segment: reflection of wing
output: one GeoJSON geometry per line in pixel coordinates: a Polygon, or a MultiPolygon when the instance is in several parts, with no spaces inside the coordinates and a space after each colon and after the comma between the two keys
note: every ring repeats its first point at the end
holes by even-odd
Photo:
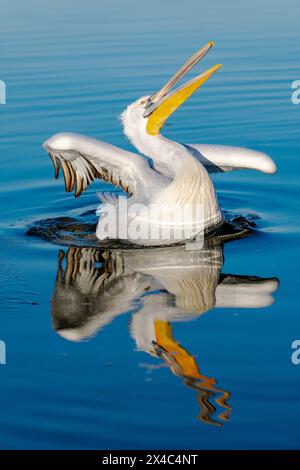
{"type": "Polygon", "coordinates": [[[216,290],[216,307],[229,308],[262,308],[272,305],[274,300],[272,295],[278,288],[279,282],[277,278],[268,278],[264,279],[253,276],[241,276],[227,275],[223,274],[219,284],[216,290]]]}
{"type": "Polygon", "coordinates": [[[130,195],[135,194],[141,196],[141,201],[149,191],[156,191],[157,186],[165,179],[162,176],[150,168],[148,162],[142,157],[98,140],[77,134],[69,133],[61,133],[53,136],[44,143],[44,147],[48,152],[53,162],[55,170],[55,177],[57,178],[59,174],[59,164],[61,167],[64,175],[66,191],[72,191],[76,184],[76,189],[75,193],[76,197],[80,195],[94,179],[98,178],[110,183],[117,187],[119,186],[130,195]]]}
{"type": "Polygon", "coordinates": [[[209,173],[220,172],[224,172],[241,169],[254,169],[271,174],[276,172],[276,166],[272,159],[267,155],[261,152],[239,147],[235,147],[219,145],[199,144],[183,144],[197,160],[198,159],[206,168],[209,173]]]}
{"type": "Polygon", "coordinates": [[[54,329],[62,336],[70,340],[81,340],[93,334],[105,325],[109,323],[117,316],[133,308],[133,300],[141,295],[149,286],[146,277],[133,272],[129,273],[124,270],[121,257],[112,255],[107,249],[103,251],[92,248],[70,248],[66,256],[62,250],[59,256],[59,260],[56,284],[52,300],[52,319],[54,329]],[[66,265],[64,270],[62,265],[65,258],[66,265]]]}

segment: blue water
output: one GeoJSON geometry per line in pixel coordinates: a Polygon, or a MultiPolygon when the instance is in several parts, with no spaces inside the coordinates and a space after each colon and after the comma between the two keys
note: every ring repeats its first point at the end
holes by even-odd
{"type": "MultiPolygon", "coordinates": [[[[299,129],[300,107],[291,103],[291,83],[300,78],[299,4],[297,0],[276,1],[270,0],[200,2],[196,0],[138,1],[55,0],[50,2],[12,0],[0,3],[1,78],[7,85],[7,105],[0,105],[1,204],[0,339],[6,343],[6,365],[0,365],[0,448],[19,448],[167,448],[216,449],[299,448],[300,397],[300,367],[292,363],[292,342],[300,338],[299,295],[299,129]],[[211,38],[217,43],[202,67],[222,62],[222,70],[173,115],[163,132],[171,138],[183,142],[232,144],[261,150],[272,156],[278,166],[278,174],[271,176],[249,171],[215,175],[214,180],[222,208],[236,214],[258,216],[257,225],[251,236],[224,244],[223,275],[256,276],[244,278],[253,289],[245,309],[241,307],[243,294],[235,289],[231,307],[209,305],[207,313],[172,318],[175,299],[167,289],[159,290],[153,285],[144,295],[134,295],[130,307],[122,300],[130,287],[114,285],[104,299],[102,291],[91,293],[92,281],[87,279],[85,286],[56,280],[59,249],[68,250],[63,241],[57,243],[26,235],[27,230],[35,221],[63,216],[74,217],[95,208],[97,204],[96,191],[106,186],[98,181],[77,199],[65,193],[62,179],[54,180],[51,162],[41,146],[45,139],[59,131],[81,132],[131,150],[116,116],[132,101],[159,88],[185,59],[211,38]],[[201,374],[217,380],[216,387],[228,392],[228,421],[217,418],[221,410],[203,384],[193,389],[167,365],[168,358],[155,356],[140,348],[132,332],[132,320],[142,313],[143,298],[167,294],[171,307],[170,320],[174,338],[197,362],[201,374]],[[81,331],[82,341],[69,341],[59,334],[60,324],[81,331]],[[203,393],[217,409],[201,420],[199,415],[208,408],[196,401],[203,393]],[[271,290],[264,308],[252,308],[265,284],[271,290]],[[80,330],[90,320],[95,322],[91,338],[80,330]],[[119,302],[107,321],[102,314],[119,298],[119,302]],[[208,422],[210,417],[223,426],[208,422]]],[[[164,312],[154,305],[144,317],[145,326],[155,313],[159,319],[164,312]]],[[[89,256],[99,277],[104,263],[89,256]]]]}

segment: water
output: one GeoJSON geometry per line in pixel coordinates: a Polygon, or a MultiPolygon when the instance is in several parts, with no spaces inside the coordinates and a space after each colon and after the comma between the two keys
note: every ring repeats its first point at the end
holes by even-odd
{"type": "Polygon", "coordinates": [[[268,0],[243,3],[214,1],[204,4],[195,0],[164,2],[108,1],[20,2],[1,2],[1,78],[7,84],[7,104],[0,107],[1,125],[1,210],[0,339],[6,343],[6,365],[0,365],[1,448],[297,448],[299,444],[299,366],[293,365],[291,343],[300,337],[298,306],[299,187],[299,107],[291,103],[291,82],[300,78],[299,1],[287,0],[284,4],[268,0]],[[213,176],[222,208],[235,214],[258,216],[252,235],[220,245],[220,240],[207,247],[205,264],[202,251],[188,258],[175,250],[136,255],[75,249],[76,237],[69,244],[29,236],[26,232],[35,221],[61,217],[75,218],[94,209],[97,203],[95,191],[105,188],[99,182],[78,199],[64,192],[62,180],[53,180],[52,165],[40,144],[51,135],[61,130],[85,133],[129,149],[116,116],[136,97],[156,90],[193,51],[212,38],[217,44],[203,66],[223,62],[223,69],[172,117],[164,133],[177,141],[233,144],[259,149],[271,155],[279,167],[275,177],[248,171],[213,176]],[[179,350],[175,358],[166,351],[168,341],[179,350]],[[152,344],[146,331],[154,332],[162,345],[152,344]],[[195,378],[187,380],[182,376],[189,366],[195,378]]]}

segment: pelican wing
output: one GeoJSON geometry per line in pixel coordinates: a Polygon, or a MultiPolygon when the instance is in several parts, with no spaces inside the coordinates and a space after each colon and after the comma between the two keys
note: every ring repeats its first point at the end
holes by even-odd
{"type": "Polygon", "coordinates": [[[271,174],[276,172],[276,166],[272,159],[267,155],[263,153],[245,148],[220,145],[198,144],[184,144],[184,147],[196,158],[204,165],[209,173],[224,172],[241,169],[253,169],[271,174]]]}
{"type": "Polygon", "coordinates": [[[66,192],[71,192],[75,187],[75,197],[80,196],[81,192],[86,190],[87,186],[97,178],[107,182],[111,183],[116,187],[121,187],[128,195],[137,194],[147,194],[156,183],[159,184],[161,177],[159,174],[150,168],[148,163],[143,157],[118,148],[107,143],[88,137],[79,134],[67,133],[61,133],[55,135],[46,141],[43,146],[48,152],[53,162],[55,170],[55,177],[59,177],[59,168],[61,167],[64,176],[66,192]]]}

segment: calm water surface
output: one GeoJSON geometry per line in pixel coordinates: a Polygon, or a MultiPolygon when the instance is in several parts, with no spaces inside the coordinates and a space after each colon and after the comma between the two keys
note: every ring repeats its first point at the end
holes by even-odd
{"type": "Polygon", "coordinates": [[[300,337],[299,292],[299,129],[300,107],[291,103],[291,82],[300,78],[299,2],[295,0],[279,1],[226,2],[170,1],[56,1],[46,3],[13,1],[0,3],[1,78],[7,84],[7,104],[0,107],[1,203],[0,339],[7,344],[7,365],[0,365],[0,448],[299,448],[300,396],[300,366],[293,365],[291,343],[300,337]],[[212,38],[217,44],[203,66],[223,62],[223,69],[172,117],[164,133],[177,141],[232,144],[259,149],[271,155],[279,167],[275,177],[248,171],[213,176],[222,208],[236,214],[259,216],[251,236],[223,244],[216,238],[198,252],[187,253],[177,248],[133,252],[76,248],[76,242],[51,241],[28,236],[27,229],[37,220],[61,217],[75,218],[97,206],[95,191],[106,188],[100,181],[78,199],[65,193],[62,180],[54,181],[51,162],[41,147],[44,140],[57,131],[82,132],[130,150],[117,117],[128,103],[157,89],[192,52],[212,38]],[[169,354],[168,347],[178,350],[176,356],[169,354]]]}

